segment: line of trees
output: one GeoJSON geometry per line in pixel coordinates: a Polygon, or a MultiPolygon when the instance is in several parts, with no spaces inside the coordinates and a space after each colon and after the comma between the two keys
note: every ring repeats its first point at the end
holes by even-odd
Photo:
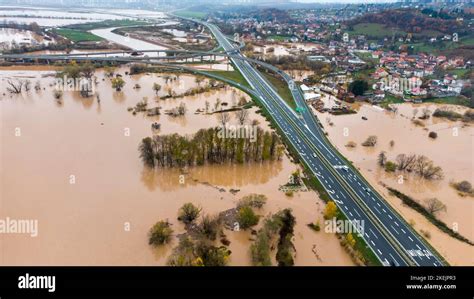
{"type": "Polygon", "coordinates": [[[230,162],[238,163],[255,162],[259,162],[267,160],[279,160],[283,154],[284,147],[276,134],[272,132],[264,132],[260,127],[256,127],[255,136],[239,136],[242,138],[224,138],[220,136],[222,128],[216,127],[214,128],[202,129],[192,136],[181,136],[177,134],[165,135],[161,135],[144,138],[139,146],[140,157],[145,165],[152,167],[179,167],[201,165],[208,163],[215,164],[220,164],[230,162]]]}

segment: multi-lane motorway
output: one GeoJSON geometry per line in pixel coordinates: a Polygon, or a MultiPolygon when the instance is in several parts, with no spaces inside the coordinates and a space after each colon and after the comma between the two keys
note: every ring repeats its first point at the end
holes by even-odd
{"type": "MultiPolygon", "coordinates": [[[[362,236],[368,245],[383,264],[388,265],[406,265],[437,266],[444,265],[422,239],[409,226],[361,176],[344,160],[333,146],[327,140],[317,120],[307,106],[300,90],[286,74],[280,72],[288,82],[297,105],[303,108],[300,115],[294,112],[279,95],[268,81],[246,59],[231,58],[236,67],[259,96],[259,100],[275,121],[287,139],[311,172],[315,175],[346,217],[352,221],[364,221],[364,231],[362,236]]],[[[214,24],[200,22],[208,27],[224,49],[236,56],[242,56],[214,24]]]]}
{"type": "MultiPolygon", "coordinates": [[[[319,180],[324,188],[337,205],[340,211],[351,221],[364,224],[361,236],[383,265],[406,266],[410,265],[429,266],[440,266],[444,264],[425,242],[385,201],[355,169],[351,167],[330,143],[324,134],[318,121],[308,107],[299,88],[292,80],[290,76],[270,65],[245,58],[240,52],[238,47],[234,46],[215,25],[197,20],[191,20],[208,27],[235,66],[241,73],[253,90],[240,86],[258,99],[275,122],[286,139],[312,174],[319,180]],[[252,64],[256,63],[277,72],[286,80],[298,107],[302,108],[298,114],[286,103],[265,78],[252,64]]],[[[31,57],[37,59],[61,59],[129,61],[146,60],[151,63],[151,58],[111,57],[76,57],[69,55],[43,55],[31,57]]],[[[29,57],[24,55],[3,55],[3,57],[29,57]]],[[[174,67],[192,71],[189,67],[175,65],[174,67]]],[[[199,54],[198,51],[191,55],[199,54]]]]}

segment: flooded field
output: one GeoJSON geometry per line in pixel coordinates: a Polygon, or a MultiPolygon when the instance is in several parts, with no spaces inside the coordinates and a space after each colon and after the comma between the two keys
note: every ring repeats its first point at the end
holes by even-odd
{"type": "MultiPolygon", "coordinates": [[[[268,202],[261,214],[265,215],[283,208],[291,207],[297,220],[294,242],[297,250],[296,265],[353,265],[352,261],[342,248],[334,235],[313,231],[305,225],[322,218],[323,203],[314,192],[300,192],[289,198],[278,189],[298,167],[285,156],[281,161],[264,164],[204,166],[190,169],[182,182],[178,170],[149,170],[142,165],[137,148],[141,139],[152,135],[151,124],[158,121],[161,125],[161,134],[191,134],[200,129],[218,125],[217,115],[195,114],[196,109],[203,109],[207,100],[213,106],[217,99],[230,104],[242,97],[250,98],[238,90],[228,87],[190,97],[163,100],[159,99],[169,87],[178,94],[198,85],[193,76],[181,74],[179,79],[167,81],[164,74],[124,75],[128,68],[117,69],[127,83],[121,92],[116,92],[102,71],[97,71],[98,84],[93,97],[83,99],[78,92],[65,91],[61,102],[53,98],[54,69],[20,67],[0,70],[1,145],[0,150],[0,218],[38,219],[39,232],[37,237],[9,234],[0,234],[0,265],[164,265],[172,247],[177,243],[176,237],[168,246],[153,250],[148,244],[147,232],[156,221],[167,218],[177,235],[185,229],[177,220],[177,210],[188,201],[203,206],[204,213],[214,214],[234,207],[239,198],[251,193],[262,193],[268,197],[268,202]],[[134,115],[126,109],[134,106],[146,97],[150,107],[161,106],[164,111],[185,102],[188,113],[183,117],[160,116],[148,117],[140,113],[134,115]],[[42,90],[11,96],[5,89],[7,80],[12,78],[28,78],[34,84],[39,80],[42,90]],[[164,87],[156,96],[151,85],[156,82],[164,87]],[[231,188],[240,190],[234,195],[229,192],[231,188]],[[142,88],[134,88],[137,83],[142,88]]],[[[230,243],[231,265],[249,265],[250,232],[225,231],[230,243]]],[[[258,120],[263,128],[270,129],[265,121],[252,107],[249,120],[258,120]]]]}
{"type": "Polygon", "coordinates": [[[18,44],[26,42],[29,44],[32,43],[40,43],[44,41],[43,37],[38,35],[33,32],[26,30],[22,30],[7,28],[0,28],[0,44],[3,43],[10,43],[14,42],[14,43],[18,44]]]}
{"type": "MultiPolygon", "coordinates": [[[[388,191],[381,184],[385,184],[410,196],[423,204],[427,199],[436,198],[442,201],[446,205],[447,211],[438,213],[437,217],[447,224],[451,229],[458,229],[459,233],[471,240],[474,240],[474,198],[467,196],[460,196],[456,190],[449,185],[453,182],[458,182],[465,180],[474,183],[474,127],[460,122],[454,122],[433,117],[428,120],[423,121],[424,126],[416,126],[412,121],[413,115],[421,116],[422,110],[425,106],[432,112],[441,105],[419,104],[399,104],[397,113],[390,112],[365,104],[359,107],[358,114],[338,116],[316,113],[323,123],[331,141],[335,144],[342,154],[350,160],[360,169],[362,173],[408,221],[413,223],[416,230],[428,231],[431,235],[430,242],[438,250],[454,265],[474,265],[473,247],[459,241],[443,233],[419,214],[411,209],[401,204],[400,199],[388,195],[388,191]],[[404,181],[399,181],[400,172],[388,173],[377,164],[377,158],[380,151],[385,151],[388,159],[394,161],[398,154],[412,154],[425,155],[444,170],[444,179],[440,180],[428,181],[413,175],[404,175],[404,181]],[[360,146],[369,135],[376,135],[378,139],[377,145],[373,148],[360,146]],[[349,148],[345,146],[350,140],[358,144],[355,148],[349,148]],[[437,139],[432,139],[427,136],[432,130],[438,134],[437,139]],[[390,140],[394,140],[394,146],[390,146],[390,140]],[[366,117],[367,121],[361,120],[362,116],[366,117]]],[[[467,109],[460,107],[450,107],[462,113],[467,109]]]]}
{"type": "Polygon", "coordinates": [[[49,9],[41,9],[30,7],[16,7],[0,6],[0,23],[6,23],[15,22],[19,24],[29,24],[35,22],[41,26],[62,26],[81,23],[94,22],[113,19],[123,19],[124,17],[117,14],[111,14],[106,12],[102,13],[87,12],[79,10],[73,11],[69,11],[49,9]]]}

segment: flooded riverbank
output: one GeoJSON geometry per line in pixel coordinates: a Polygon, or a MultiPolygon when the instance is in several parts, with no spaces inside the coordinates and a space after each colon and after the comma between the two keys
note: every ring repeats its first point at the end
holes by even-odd
{"type": "MultiPolygon", "coordinates": [[[[190,97],[162,100],[169,87],[179,94],[198,85],[193,76],[181,74],[177,80],[167,80],[166,75],[174,78],[174,74],[147,74],[127,76],[125,67],[117,70],[124,78],[126,85],[121,92],[116,92],[102,71],[95,72],[99,83],[95,88],[95,95],[89,98],[82,98],[78,92],[65,91],[61,102],[53,97],[52,78],[43,75],[55,73],[49,68],[42,69],[45,74],[37,74],[38,68],[27,74],[32,82],[40,81],[42,89],[19,95],[10,95],[4,90],[7,78],[19,78],[17,73],[0,70],[1,145],[0,218],[33,219],[38,220],[38,237],[0,234],[0,265],[164,265],[172,247],[177,241],[158,249],[153,249],[148,245],[147,232],[156,221],[167,218],[172,224],[176,235],[185,229],[177,220],[177,211],[187,201],[203,207],[204,213],[215,214],[234,207],[239,198],[251,193],[264,193],[268,199],[263,215],[288,207],[292,208],[297,221],[295,229],[296,265],[353,265],[334,235],[313,231],[305,225],[322,218],[323,203],[314,192],[300,192],[289,198],[277,188],[286,183],[290,174],[298,167],[285,156],[282,161],[264,164],[203,166],[190,169],[182,182],[179,170],[162,170],[152,171],[144,167],[138,156],[138,145],[141,139],[151,135],[151,124],[158,121],[161,125],[160,134],[191,134],[200,129],[219,125],[216,114],[195,114],[196,109],[204,109],[206,100],[213,106],[218,99],[229,104],[243,96],[250,100],[248,96],[236,89],[228,87],[190,97]],[[173,117],[166,115],[148,117],[141,113],[134,115],[126,109],[134,106],[147,97],[150,107],[161,106],[163,110],[170,109],[184,102],[188,110],[184,117],[173,117]],[[153,83],[159,83],[162,87],[157,96],[152,89],[153,83]],[[234,196],[229,189],[240,189],[234,196]]],[[[250,233],[225,231],[230,241],[231,265],[249,265],[250,233]]],[[[257,120],[264,129],[269,130],[267,122],[257,113],[255,107],[250,110],[249,121],[257,120]]],[[[28,70],[17,70],[22,77],[28,70]]],[[[233,116],[230,122],[237,123],[233,116]]]]}
{"type": "MultiPolygon", "coordinates": [[[[451,183],[466,180],[473,183],[474,179],[473,171],[474,167],[474,127],[460,122],[454,122],[443,119],[432,117],[428,120],[423,121],[424,126],[416,126],[411,119],[416,111],[416,117],[421,116],[423,108],[428,108],[431,112],[444,105],[422,104],[399,104],[397,113],[390,112],[365,104],[359,108],[358,114],[338,116],[317,113],[329,135],[329,139],[333,142],[343,155],[351,161],[360,169],[362,173],[404,217],[408,221],[413,223],[417,231],[425,230],[431,234],[430,243],[436,248],[454,265],[473,265],[473,247],[448,236],[435,227],[422,216],[411,209],[401,204],[400,199],[389,195],[387,191],[381,184],[385,184],[410,196],[423,204],[429,198],[439,198],[446,206],[446,212],[441,212],[436,216],[453,229],[458,229],[459,233],[474,242],[474,201],[472,197],[466,196],[460,196],[456,190],[452,188],[451,183]],[[429,181],[419,178],[413,174],[407,175],[399,172],[389,173],[383,170],[377,163],[378,154],[385,150],[388,160],[395,161],[397,154],[412,154],[425,155],[444,170],[444,179],[429,181]],[[364,147],[360,145],[370,134],[378,137],[377,145],[373,147],[364,147]],[[430,131],[436,132],[438,137],[434,139],[427,137],[430,131]],[[351,140],[358,145],[354,148],[344,146],[351,140]],[[401,184],[398,178],[403,174],[404,178],[401,184]],[[367,117],[366,121],[361,119],[362,116],[367,117]],[[393,139],[394,145],[389,145],[393,139]]],[[[461,113],[465,111],[465,107],[450,107],[461,113]]]]}

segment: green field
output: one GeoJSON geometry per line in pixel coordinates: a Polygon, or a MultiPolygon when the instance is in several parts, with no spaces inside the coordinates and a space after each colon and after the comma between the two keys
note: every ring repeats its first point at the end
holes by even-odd
{"type": "Polygon", "coordinates": [[[65,28],[61,28],[59,29],[55,29],[55,32],[60,35],[74,42],[93,41],[102,41],[102,38],[99,37],[91,33],[84,31],[77,30],[65,28]]]}
{"type": "Polygon", "coordinates": [[[283,41],[288,40],[292,37],[288,36],[272,35],[270,36],[268,36],[267,39],[273,39],[273,40],[282,42],[283,41]]]}
{"type": "Polygon", "coordinates": [[[393,31],[389,28],[386,28],[384,25],[375,23],[361,23],[354,26],[353,31],[348,31],[352,35],[364,35],[378,38],[382,38],[392,36],[393,33],[397,35],[406,35],[406,32],[396,29],[393,31]]]}
{"type": "Polygon", "coordinates": [[[233,71],[209,71],[209,73],[220,76],[233,81],[242,85],[243,86],[250,88],[250,86],[240,72],[235,70],[233,71]]]}
{"type": "Polygon", "coordinates": [[[105,20],[100,22],[96,22],[70,25],[63,28],[85,31],[86,31],[103,28],[118,27],[134,26],[143,25],[147,25],[151,24],[149,22],[133,20],[125,19],[121,20],[105,20]]]}
{"type": "Polygon", "coordinates": [[[200,19],[204,19],[207,15],[207,13],[198,11],[188,10],[178,10],[180,11],[175,11],[174,14],[182,17],[200,19]]]}
{"type": "Polygon", "coordinates": [[[431,98],[423,100],[423,102],[430,102],[442,104],[449,104],[465,106],[467,107],[474,108],[473,104],[474,104],[470,99],[460,96],[453,96],[451,97],[435,98],[431,98]]]}
{"type": "Polygon", "coordinates": [[[291,92],[286,82],[274,76],[264,72],[261,72],[267,79],[276,89],[276,90],[280,96],[284,99],[287,104],[294,109],[296,108],[296,104],[293,97],[291,92]]]}

